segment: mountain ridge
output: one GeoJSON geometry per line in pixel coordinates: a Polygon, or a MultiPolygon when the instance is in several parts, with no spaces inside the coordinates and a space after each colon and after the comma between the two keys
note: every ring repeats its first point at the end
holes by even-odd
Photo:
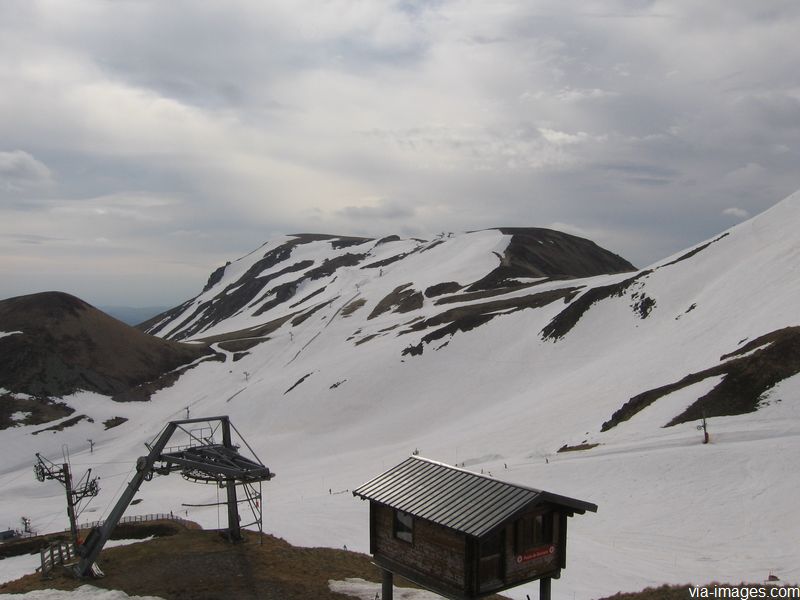
{"type": "MultiPolygon", "coordinates": [[[[219,289],[231,262],[214,271],[199,296],[140,325],[148,333],[178,339],[196,336],[202,331],[259,303],[251,316],[256,317],[294,299],[298,289],[312,281],[334,277],[339,268],[357,267],[361,270],[376,271],[379,277],[391,267],[453,241],[454,234],[444,235],[432,241],[416,240],[401,240],[397,235],[379,239],[332,236],[325,234],[295,234],[264,245],[236,262],[250,259],[250,263],[239,277],[229,277],[223,289],[219,289]],[[332,252],[292,262],[290,258],[297,247],[315,242],[329,242],[332,252]],[[380,252],[388,247],[399,246],[395,251],[380,252]],[[278,285],[268,287],[273,280],[280,281],[278,285]],[[296,272],[298,277],[283,277],[296,272]],[[359,246],[359,252],[350,251],[359,246]]],[[[505,240],[502,251],[492,250],[498,263],[481,277],[463,285],[455,281],[435,282],[435,286],[449,285],[451,294],[457,287],[465,292],[489,292],[506,287],[523,287],[516,280],[520,278],[547,280],[571,279],[595,275],[632,271],[634,267],[629,262],[588,240],[560,232],[541,228],[498,228],[460,234],[464,238],[495,232],[505,240]]],[[[429,292],[431,285],[415,292],[415,303],[424,302],[421,294],[429,292]]],[[[400,293],[395,289],[382,299],[389,303],[391,295],[400,293]]],[[[301,305],[313,295],[296,302],[301,305]]],[[[323,293],[318,285],[314,295],[323,293]]]]}

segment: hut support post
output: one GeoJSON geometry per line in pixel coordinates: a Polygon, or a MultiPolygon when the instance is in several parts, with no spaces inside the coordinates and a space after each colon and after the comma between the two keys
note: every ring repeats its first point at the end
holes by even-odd
{"type": "Polygon", "coordinates": [[[540,580],[540,600],[551,600],[551,577],[546,577],[541,579],[540,580]]]}
{"type": "Polygon", "coordinates": [[[393,600],[393,573],[386,569],[382,569],[382,577],[381,600],[393,600]]]}

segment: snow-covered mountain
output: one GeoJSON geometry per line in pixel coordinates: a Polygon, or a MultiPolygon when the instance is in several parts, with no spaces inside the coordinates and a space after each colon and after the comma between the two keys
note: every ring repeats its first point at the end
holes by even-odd
{"type": "Polygon", "coordinates": [[[396,236],[376,239],[303,234],[273,240],[241,259],[216,270],[199,296],[141,325],[150,333],[176,340],[191,338],[216,339],[221,333],[229,340],[238,328],[244,338],[251,339],[254,333],[264,336],[289,322],[289,326],[298,325],[315,313],[333,305],[348,317],[363,307],[367,307],[367,322],[387,312],[425,315],[424,305],[433,306],[475,304],[473,300],[503,295],[540,285],[545,281],[571,279],[636,270],[629,262],[587,240],[553,230],[530,228],[504,228],[457,235],[444,234],[432,241],[414,239],[402,240],[396,236]]]}
{"type": "MultiPolygon", "coordinates": [[[[13,524],[26,511],[41,530],[65,524],[57,490],[38,484],[28,473],[34,450],[59,455],[67,442],[75,464],[91,466],[105,476],[93,519],[106,512],[144,443],[170,418],[227,413],[277,478],[265,486],[265,528],[295,543],[367,550],[367,507],[345,492],[418,450],[422,455],[599,504],[598,514],[576,517],[571,525],[568,567],[553,588],[555,598],[590,598],[667,582],[762,581],[772,571],[785,581],[800,581],[800,560],[795,549],[800,519],[792,501],[800,483],[795,457],[800,449],[800,269],[800,192],[753,219],[641,271],[587,241],[544,230],[492,230],[441,237],[432,241],[302,235],[279,238],[214,272],[201,295],[145,324],[150,333],[172,340],[205,342],[222,356],[185,372],[173,386],[156,391],[147,403],[119,403],[95,393],[80,392],[62,400],[92,418],[60,431],[32,436],[32,427],[19,426],[0,432],[8,460],[0,470],[4,496],[0,517],[13,524]],[[706,445],[696,428],[705,413],[712,441],[706,445]],[[115,416],[129,421],[105,431],[101,423],[115,416]]],[[[136,512],[184,511],[207,526],[216,526],[216,509],[181,506],[214,501],[215,491],[162,476],[144,486],[136,512]]],[[[510,595],[522,598],[532,590],[521,588],[510,595]]]]}

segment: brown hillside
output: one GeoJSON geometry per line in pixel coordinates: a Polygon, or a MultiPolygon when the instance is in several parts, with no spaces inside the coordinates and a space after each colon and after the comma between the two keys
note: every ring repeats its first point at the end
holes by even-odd
{"type": "Polygon", "coordinates": [[[153,380],[212,351],[208,347],[166,341],[146,334],[115,319],[73,296],[59,292],[46,292],[0,300],[0,332],[23,332],[0,337],[0,387],[13,392],[21,392],[40,397],[62,396],[80,389],[112,395],[153,380]]]}

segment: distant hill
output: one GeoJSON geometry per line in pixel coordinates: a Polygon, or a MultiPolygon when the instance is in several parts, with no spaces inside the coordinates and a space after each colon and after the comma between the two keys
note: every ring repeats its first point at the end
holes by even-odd
{"type": "Polygon", "coordinates": [[[59,292],[47,292],[11,298],[0,302],[0,331],[5,333],[0,339],[0,387],[9,391],[38,396],[63,396],[81,389],[111,395],[120,393],[134,386],[156,379],[165,373],[209,353],[207,346],[174,343],[150,336],[113,318],[74,296],[59,292]]]}
{"type": "Polygon", "coordinates": [[[128,325],[135,326],[169,309],[169,306],[147,307],[113,306],[99,306],[98,309],[128,325]]]}

